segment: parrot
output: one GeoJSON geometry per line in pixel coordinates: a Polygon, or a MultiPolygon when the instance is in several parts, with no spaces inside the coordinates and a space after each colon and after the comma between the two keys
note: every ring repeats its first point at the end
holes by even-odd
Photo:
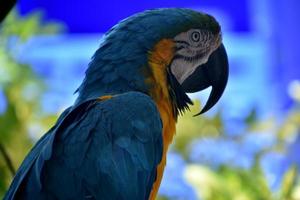
{"type": "Polygon", "coordinates": [[[184,114],[193,103],[188,94],[198,92],[210,87],[211,89],[208,99],[200,112],[196,116],[206,112],[218,102],[224,92],[228,78],[229,70],[227,53],[222,40],[222,34],[220,25],[214,17],[205,13],[186,8],[156,8],[137,13],[122,20],[105,33],[85,72],[85,76],[81,84],[75,92],[78,96],[72,105],[62,112],[57,121],[51,129],[41,137],[26,157],[20,166],[4,198],[5,200],[20,199],[30,200],[35,199],[40,200],[57,199],[61,200],[76,199],[107,200],[154,200],[157,196],[167,159],[167,153],[176,131],[176,123],[179,115],[184,114]]]}

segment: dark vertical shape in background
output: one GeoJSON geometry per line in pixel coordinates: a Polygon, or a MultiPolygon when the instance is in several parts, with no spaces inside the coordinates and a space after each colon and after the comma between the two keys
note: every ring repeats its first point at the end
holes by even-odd
{"type": "Polygon", "coordinates": [[[11,9],[12,9],[16,2],[16,0],[4,0],[6,1],[2,1],[2,3],[0,5],[0,23],[2,22],[11,9]]]}

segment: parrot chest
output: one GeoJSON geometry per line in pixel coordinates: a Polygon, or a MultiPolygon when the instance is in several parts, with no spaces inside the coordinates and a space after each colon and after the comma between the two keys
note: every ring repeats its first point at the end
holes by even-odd
{"type": "Polygon", "coordinates": [[[167,153],[169,146],[171,143],[174,135],[176,131],[176,120],[173,116],[171,104],[163,100],[162,101],[156,102],[157,107],[159,111],[163,125],[162,135],[163,141],[163,152],[162,159],[160,163],[157,167],[157,177],[155,182],[154,182],[150,196],[149,200],[154,200],[156,197],[163,176],[164,170],[166,163],[167,153]]]}
{"type": "Polygon", "coordinates": [[[174,44],[172,40],[167,39],[163,39],[155,45],[153,51],[149,55],[149,64],[151,72],[147,77],[146,82],[150,87],[150,95],[153,99],[158,109],[163,125],[162,135],[163,141],[163,152],[162,159],[160,163],[157,167],[157,176],[156,180],[153,185],[151,193],[149,199],[153,200],[155,199],[163,176],[164,168],[166,164],[166,159],[168,148],[171,143],[176,130],[176,121],[177,117],[174,115],[173,108],[173,104],[169,94],[168,84],[167,80],[166,69],[170,63],[173,57],[173,50],[174,44]]]}

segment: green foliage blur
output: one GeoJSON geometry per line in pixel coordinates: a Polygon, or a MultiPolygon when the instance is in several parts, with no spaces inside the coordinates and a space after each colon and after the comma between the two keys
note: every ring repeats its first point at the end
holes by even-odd
{"type": "MultiPolygon", "coordinates": [[[[184,156],[188,164],[185,171],[185,178],[188,183],[192,185],[196,192],[199,199],[210,200],[296,200],[300,199],[300,188],[298,170],[296,166],[292,165],[284,174],[280,187],[277,191],[272,190],[267,182],[267,179],[261,167],[261,159],[264,154],[272,152],[284,153],[287,150],[285,145],[290,138],[295,138],[298,132],[300,124],[300,111],[299,107],[300,99],[298,95],[295,99],[295,106],[289,112],[281,124],[275,117],[263,120],[259,120],[256,115],[254,110],[244,120],[246,127],[245,132],[236,136],[229,136],[225,133],[224,126],[220,112],[213,117],[209,118],[203,117],[193,117],[191,116],[199,110],[200,103],[196,101],[194,106],[191,108],[191,112],[183,116],[178,120],[177,129],[177,135],[173,149],[184,156]],[[190,143],[196,139],[207,138],[229,138],[233,139],[237,142],[242,141],[244,137],[250,134],[258,133],[265,134],[275,134],[276,141],[272,146],[257,153],[250,169],[246,169],[230,166],[232,165],[222,165],[216,169],[214,169],[206,165],[201,165],[190,161],[186,156],[190,154],[190,143]]],[[[300,92],[300,87],[295,91],[300,92]]]]}
{"type": "MultiPolygon", "coordinates": [[[[191,162],[188,157],[190,153],[190,145],[192,141],[206,137],[220,138],[229,137],[225,132],[221,112],[217,113],[214,117],[192,117],[199,109],[200,103],[196,101],[195,106],[191,108],[191,112],[187,113],[178,120],[176,137],[174,146],[171,148],[183,157],[188,164],[185,171],[184,177],[189,184],[194,188],[198,197],[205,200],[295,200],[300,199],[300,188],[296,166],[291,166],[284,176],[279,190],[274,192],[270,188],[261,167],[260,163],[262,155],[270,151],[281,152],[285,150],[284,144],[287,138],[293,137],[295,130],[299,129],[300,119],[300,109],[296,106],[291,110],[286,118],[283,122],[278,124],[276,118],[272,118],[262,121],[257,118],[254,110],[244,121],[247,127],[244,133],[234,138],[237,142],[243,139],[242,137],[255,131],[273,132],[276,136],[276,144],[269,149],[259,153],[255,156],[255,160],[250,169],[243,169],[227,165],[213,169],[208,166],[191,162]]],[[[50,115],[41,111],[40,99],[42,94],[47,88],[42,81],[31,69],[27,64],[18,62],[16,57],[21,46],[32,37],[41,34],[54,34],[62,30],[62,26],[56,23],[43,23],[41,13],[36,13],[23,17],[19,16],[17,12],[12,12],[0,27],[0,88],[3,92],[7,104],[7,108],[0,116],[0,199],[4,194],[12,179],[12,175],[35,142],[33,136],[35,132],[44,133],[54,124],[57,116],[50,115]],[[9,161],[12,165],[9,169],[9,161]]],[[[168,199],[165,197],[159,197],[159,199],[168,199]]]]}
{"type": "Polygon", "coordinates": [[[32,37],[41,34],[53,34],[62,30],[62,26],[56,23],[51,23],[43,24],[42,19],[42,13],[38,12],[22,17],[15,11],[12,11],[0,26],[0,88],[4,95],[6,103],[6,108],[4,112],[0,114],[0,198],[2,198],[12,179],[13,174],[33,145],[34,142],[31,133],[37,129],[43,133],[53,124],[57,116],[52,116],[41,112],[40,100],[41,96],[47,87],[43,83],[33,72],[29,65],[18,62],[16,56],[20,50],[21,46],[32,37]]]}

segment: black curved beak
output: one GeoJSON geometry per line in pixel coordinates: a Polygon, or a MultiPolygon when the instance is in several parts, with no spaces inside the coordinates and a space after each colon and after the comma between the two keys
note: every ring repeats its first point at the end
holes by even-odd
{"type": "Polygon", "coordinates": [[[197,116],[204,113],[214,106],[218,101],[222,95],[225,89],[227,83],[229,71],[227,54],[225,48],[223,44],[221,44],[220,47],[211,54],[208,60],[208,62],[198,67],[196,71],[191,75],[182,83],[182,87],[186,93],[192,93],[200,91],[212,86],[212,89],[208,100],[203,108],[200,113],[194,115],[197,116]]]}

